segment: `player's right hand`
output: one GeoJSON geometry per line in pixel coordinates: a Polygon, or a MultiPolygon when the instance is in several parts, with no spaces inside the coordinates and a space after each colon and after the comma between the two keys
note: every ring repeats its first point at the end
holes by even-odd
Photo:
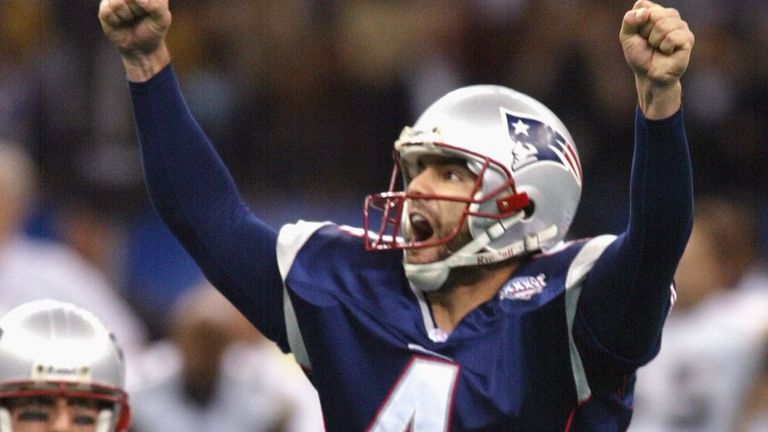
{"type": "Polygon", "coordinates": [[[168,4],[168,0],[101,0],[98,16],[105,34],[116,47],[125,60],[140,62],[144,58],[150,56],[164,46],[165,36],[171,24],[171,15],[168,4]]]}

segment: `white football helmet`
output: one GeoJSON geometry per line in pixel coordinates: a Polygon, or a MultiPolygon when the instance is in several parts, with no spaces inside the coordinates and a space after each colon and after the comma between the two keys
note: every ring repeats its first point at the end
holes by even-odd
{"type": "Polygon", "coordinates": [[[123,355],[112,335],[93,314],[74,305],[53,300],[40,300],[23,304],[10,311],[0,319],[0,432],[12,432],[9,411],[4,402],[17,397],[42,396],[56,396],[92,399],[102,403],[104,408],[100,410],[96,426],[96,432],[127,432],[130,421],[130,412],[127,395],[124,390],[125,370],[123,355]]]}
{"type": "Polygon", "coordinates": [[[367,250],[376,250],[428,247],[447,243],[458,234],[465,223],[473,240],[442,261],[425,264],[405,264],[406,273],[412,285],[423,291],[434,291],[441,287],[453,267],[489,264],[552,247],[564,238],[575,214],[581,194],[582,176],[579,157],[570,133],[556,115],[540,102],[515,90],[495,85],[474,85],[450,92],[431,105],[419,118],[413,127],[406,127],[395,144],[395,163],[389,192],[367,196],[364,213],[364,235],[367,250]],[[408,189],[409,181],[418,171],[418,161],[424,154],[466,159],[468,168],[478,176],[473,196],[465,197],[409,194],[408,189]],[[408,210],[409,202],[420,200],[443,199],[467,204],[460,226],[445,239],[412,235],[413,228],[408,210]],[[398,191],[396,186],[402,170],[403,189],[398,191]]]}

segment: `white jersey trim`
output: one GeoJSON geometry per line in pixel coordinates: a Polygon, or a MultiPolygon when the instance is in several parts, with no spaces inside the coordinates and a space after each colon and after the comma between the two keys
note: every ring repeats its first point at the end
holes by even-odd
{"type": "Polygon", "coordinates": [[[573,326],[576,310],[584,279],[606,248],[617,238],[613,235],[601,235],[588,241],[579,252],[569,267],[566,282],[565,301],[569,340],[570,358],[578,400],[582,403],[591,397],[591,392],[584,367],[573,337],[573,326]]]}
{"type": "Polygon", "coordinates": [[[429,338],[433,342],[441,343],[446,341],[449,335],[437,326],[432,315],[429,304],[423,292],[415,287],[411,284],[409,284],[412,291],[416,297],[418,302],[424,326],[429,338]]]}
{"type": "Polygon", "coordinates": [[[303,368],[311,369],[311,363],[298,324],[297,318],[285,285],[285,281],[299,251],[310,237],[323,226],[330,224],[330,222],[309,222],[301,220],[294,224],[286,224],[280,230],[278,235],[276,252],[278,265],[283,283],[283,302],[286,331],[289,345],[296,360],[303,368]]]}

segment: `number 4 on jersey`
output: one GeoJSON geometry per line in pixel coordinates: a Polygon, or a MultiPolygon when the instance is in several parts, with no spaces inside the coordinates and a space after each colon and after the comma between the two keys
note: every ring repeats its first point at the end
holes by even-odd
{"type": "Polygon", "coordinates": [[[414,356],[406,367],[389,395],[382,405],[376,417],[367,430],[371,432],[396,432],[449,431],[456,381],[459,375],[459,365],[424,357],[414,356]]]}

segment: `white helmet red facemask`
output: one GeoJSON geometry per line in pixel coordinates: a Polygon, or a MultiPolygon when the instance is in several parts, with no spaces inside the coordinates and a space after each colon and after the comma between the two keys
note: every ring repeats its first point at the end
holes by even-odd
{"type": "Polygon", "coordinates": [[[465,225],[472,239],[442,260],[425,264],[404,263],[407,277],[414,287],[423,291],[435,291],[443,285],[451,268],[494,263],[551,247],[563,240],[575,214],[581,194],[581,169],[578,155],[569,132],[555,114],[539,102],[521,93],[501,86],[480,85],[462,88],[449,93],[437,101],[422,114],[413,127],[406,127],[395,145],[396,163],[388,192],[367,196],[365,205],[364,226],[366,248],[370,250],[421,248],[447,244],[456,237],[465,225]],[[469,169],[478,177],[471,195],[462,197],[408,193],[409,182],[418,171],[419,159],[429,155],[465,160],[469,169]],[[428,227],[414,227],[409,208],[417,200],[444,200],[467,203],[461,221],[448,236],[423,238],[431,232],[428,227]],[[398,172],[402,172],[403,189],[397,190],[398,172]]]}
{"type": "Polygon", "coordinates": [[[12,432],[8,403],[17,398],[44,396],[49,397],[79,398],[96,401],[101,408],[96,421],[96,432],[127,432],[130,420],[130,414],[127,395],[124,390],[125,368],[123,356],[112,335],[91,313],[74,305],[53,300],[41,300],[24,304],[13,309],[0,319],[0,432],[12,432]]]}

